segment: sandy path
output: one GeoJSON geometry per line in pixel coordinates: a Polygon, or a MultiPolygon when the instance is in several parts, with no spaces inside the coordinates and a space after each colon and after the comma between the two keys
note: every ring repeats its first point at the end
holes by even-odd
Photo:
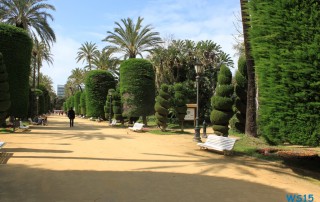
{"type": "Polygon", "coordinates": [[[32,126],[31,131],[26,133],[0,134],[0,141],[8,142],[2,151],[0,170],[0,202],[29,202],[64,201],[68,202],[89,201],[117,202],[126,201],[159,201],[174,202],[212,201],[281,202],[287,202],[286,194],[292,193],[305,194],[313,194],[316,202],[320,202],[320,187],[303,179],[288,168],[282,168],[275,164],[236,156],[230,157],[200,150],[192,140],[192,135],[175,135],[165,136],[130,132],[126,129],[110,128],[105,123],[99,123],[81,119],[75,119],[75,128],[69,128],[67,118],[60,116],[50,116],[48,126],[32,126]]]}

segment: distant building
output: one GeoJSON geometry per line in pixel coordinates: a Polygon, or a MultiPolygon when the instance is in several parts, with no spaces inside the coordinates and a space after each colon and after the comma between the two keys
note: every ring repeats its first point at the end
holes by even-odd
{"type": "Polygon", "coordinates": [[[65,85],[57,85],[57,96],[62,98],[63,97],[65,96],[65,85]]]}

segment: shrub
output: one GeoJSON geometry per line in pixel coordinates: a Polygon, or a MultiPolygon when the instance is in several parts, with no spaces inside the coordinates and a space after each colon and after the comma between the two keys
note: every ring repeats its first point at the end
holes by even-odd
{"type": "Polygon", "coordinates": [[[214,132],[218,135],[228,136],[228,127],[229,121],[231,118],[233,114],[232,106],[233,104],[232,96],[233,92],[233,88],[231,84],[232,76],[231,72],[227,66],[223,65],[222,64],[220,71],[218,75],[218,85],[216,89],[216,93],[212,98],[211,102],[213,110],[212,110],[211,114],[210,119],[213,124],[213,128],[214,132]]]}
{"type": "Polygon", "coordinates": [[[115,80],[112,74],[109,72],[101,70],[93,70],[89,72],[88,73],[85,80],[85,84],[86,88],[85,87],[86,95],[86,110],[87,116],[92,117],[104,117],[104,107],[106,100],[107,94],[109,89],[114,88],[115,88],[115,80]]]}
{"type": "Polygon", "coordinates": [[[169,86],[165,84],[162,84],[160,88],[159,94],[156,98],[156,102],[154,108],[156,112],[155,115],[156,119],[156,123],[159,128],[163,131],[165,131],[167,127],[167,123],[168,119],[167,117],[169,113],[170,102],[169,101],[170,97],[171,97],[169,93],[169,86]]]}
{"type": "Polygon", "coordinates": [[[113,93],[112,98],[112,102],[113,108],[112,108],[114,115],[114,119],[123,121],[122,112],[122,106],[121,101],[120,90],[119,88],[113,93]]]}
{"type": "Polygon", "coordinates": [[[113,111],[112,108],[112,102],[111,104],[112,100],[113,94],[115,91],[114,89],[109,89],[107,94],[105,106],[104,107],[105,117],[107,120],[111,120],[109,119],[112,118],[113,111]],[[110,95],[111,93],[111,97],[110,95]]]}
{"type": "Polygon", "coordinates": [[[128,117],[135,117],[152,115],[154,113],[155,95],[155,74],[152,65],[149,61],[143,59],[139,59],[133,58],[125,61],[121,64],[120,71],[120,92],[123,104],[123,111],[122,115],[128,117]]]}
{"type": "Polygon", "coordinates": [[[79,112],[83,115],[86,115],[86,94],[84,90],[81,94],[80,99],[80,108],[81,112],[79,112]]]}
{"type": "Polygon", "coordinates": [[[188,100],[187,99],[186,90],[182,84],[180,83],[176,83],[174,86],[174,106],[175,114],[179,121],[179,124],[182,132],[184,129],[184,120],[185,116],[187,113],[187,105],[186,105],[188,100]]]}
{"type": "Polygon", "coordinates": [[[77,115],[81,114],[80,103],[81,91],[77,91],[74,96],[74,106],[76,115],[77,115]]]}
{"type": "Polygon", "coordinates": [[[25,30],[6,24],[0,23],[0,52],[2,52],[4,60],[6,65],[6,69],[8,74],[8,80],[10,88],[9,90],[10,92],[11,106],[9,110],[9,115],[17,117],[27,117],[28,113],[29,99],[29,84],[30,66],[32,46],[32,41],[28,34],[25,30]]]}
{"type": "Polygon", "coordinates": [[[6,124],[5,123],[5,122],[7,111],[10,107],[11,103],[10,98],[9,86],[8,79],[8,74],[7,74],[5,65],[3,60],[3,56],[0,52],[0,127],[6,124]]]}

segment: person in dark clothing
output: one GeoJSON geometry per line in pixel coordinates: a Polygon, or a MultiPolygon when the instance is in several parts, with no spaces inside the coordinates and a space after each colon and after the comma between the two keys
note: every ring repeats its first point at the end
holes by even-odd
{"type": "Polygon", "coordinates": [[[70,121],[70,127],[73,127],[75,116],[75,112],[72,108],[72,106],[68,112],[68,114],[67,114],[70,121]]]}

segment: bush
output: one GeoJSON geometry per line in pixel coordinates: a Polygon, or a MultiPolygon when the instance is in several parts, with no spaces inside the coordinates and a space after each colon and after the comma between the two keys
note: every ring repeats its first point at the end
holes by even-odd
{"type": "Polygon", "coordinates": [[[139,59],[133,58],[125,61],[121,64],[120,71],[120,92],[123,104],[123,111],[122,115],[126,117],[133,117],[146,116],[154,114],[155,94],[155,74],[152,65],[149,61],[143,59],[139,59]]]}
{"type": "Polygon", "coordinates": [[[218,75],[218,85],[216,90],[216,94],[212,97],[211,104],[213,109],[211,113],[210,119],[213,124],[213,128],[214,132],[218,135],[228,136],[228,129],[229,121],[233,115],[232,105],[233,105],[232,95],[233,93],[233,88],[231,84],[232,76],[230,69],[226,66],[222,64],[220,71],[218,75]]]}
{"type": "Polygon", "coordinates": [[[170,97],[169,90],[169,86],[165,84],[162,84],[160,90],[159,94],[156,98],[156,103],[154,108],[156,112],[155,115],[156,119],[156,123],[159,128],[163,131],[165,131],[167,127],[167,123],[168,119],[167,117],[169,113],[170,102],[169,101],[170,97]]]}
{"type": "Polygon", "coordinates": [[[84,90],[81,94],[80,99],[80,111],[82,112],[79,112],[83,115],[86,115],[86,94],[84,90]]]}
{"type": "Polygon", "coordinates": [[[104,107],[106,100],[107,94],[109,89],[114,88],[115,88],[115,80],[113,76],[110,72],[108,72],[101,70],[93,70],[89,72],[88,73],[85,80],[85,84],[86,88],[85,87],[86,95],[86,110],[87,116],[92,117],[104,117],[104,107]]]}
{"type": "Polygon", "coordinates": [[[109,119],[112,118],[113,111],[112,108],[112,99],[113,93],[116,91],[113,89],[109,89],[108,92],[106,99],[106,102],[104,107],[105,117],[107,120],[111,120],[109,119]],[[110,114],[110,110],[111,108],[111,112],[110,114]],[[110,96],[111,93],[111,98],[110,96]]]}
{"type": "Polygon", "coordinates": [[[114,115],[114,119],[122,121],[123,120],[122,113],[122,108],[120,92],[119,91],[120,89],[119,88],[113,93],[112,98],[113,101],[112,102],[113,108],[112,108],[114,115]]]}
{"type": "Polygon", "coordinates": [[[3,60],[3,56],[0,52],[0,127],[6,124],[5,123],[5,122],[7,111],[10,107],[11,103],[10,98],[9,86],[8,79],[8,74],[7,74],[5,65],[3,60]]]}
{"type": "Polygon", "coordinates": [[[77,91],[74,96],[74,102],[75,114],[77,115],[81,114],[80,104],[80,100],[81,94],[83,92],[77,91]]]}
{"type": "Polygon", "coordinates": [[[9,110],[9,115],[22,118],[23,117],[27,117],[28,113],[29,99],[29,84],[30,66],[32,46],[32,41],[28,34],[25,30],[6,24],[0,23],[0,52],[2,52],[4,61],[5,61],[7,73],[8,73],[8,80],[10,88],[9,90],[10,92],[11,106],[9,110]]]}

